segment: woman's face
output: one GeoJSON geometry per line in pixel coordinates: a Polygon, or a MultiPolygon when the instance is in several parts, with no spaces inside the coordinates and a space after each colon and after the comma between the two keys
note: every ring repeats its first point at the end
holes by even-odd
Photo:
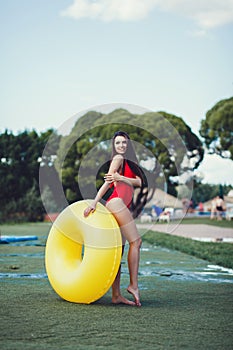
{"type": "Polygon", "coordinates": [[[116,153],[124,155],[127,149],[127,139],[123,136],[116,136],[115,140],[114,141],[114,145],[116,153]]]}

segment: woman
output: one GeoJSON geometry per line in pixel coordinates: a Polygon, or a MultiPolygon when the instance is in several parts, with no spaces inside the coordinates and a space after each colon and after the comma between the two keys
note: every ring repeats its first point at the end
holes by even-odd
{"type": "Polygon", "coordinates": [[[217,220],[222,220],[222,217],[224,209],[223,206],[224,206],[224,202],[222,198],[218,195],[216,198],[216,206],[217,216],[217,220]]]}
{"type": "Polygon", "coordinates": [[[127,299],[122,296],[120,290],[120,280],[121,266],[112,287],[112,302],[116,304],[123,303],[129,305],[141,306],[138,285],[138,273],[140,253],[140,248],[142,242],[135,223],[129,208],[132,201],[133,193],[133,187],[142,187],[143,178],[142,171],[138,165],[137,158],[128,134],[122,131],[119,131],[114,134],[112,141],[112,160],[108,172],[105,176],[105,181],[99,190],[91,205],[85,209],[84,214],[85,217],[95,210],[97,203],[105,194],[110,187],[114,188],[112,193],[107,200],[106,205],[107,209],[114,215],[121,229],[123,245],[122,252],[123,253],[125,241],[128,240],[129,244],[128,259],[128,265],[130,277],[130,283],[127,289],[127,291],[134,296],[134,302],[127,299]]]}

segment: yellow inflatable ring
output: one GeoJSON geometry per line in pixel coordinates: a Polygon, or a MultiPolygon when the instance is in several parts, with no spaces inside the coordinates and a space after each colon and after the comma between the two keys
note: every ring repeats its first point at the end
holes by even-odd
{"type": "Polygon", "coordinates": [[[48,236],[45,252],[45,262],[46,270],[50,284],[58,295],[65,300],[72,302],[89,304],[95,301],[104,295],[112,285],[118,271],[121,259],[122,251],[122,243],[120,229],[114,217],[102,204],[98,203],[96,211],[85,218],[83,214],[84,209],[89,205],[89,201],[84,200],[74,203],[63,210],[53,224],[48,236]]]}

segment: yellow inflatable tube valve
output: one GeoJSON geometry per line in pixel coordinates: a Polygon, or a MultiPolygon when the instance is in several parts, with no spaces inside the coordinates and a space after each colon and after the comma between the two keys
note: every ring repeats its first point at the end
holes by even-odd
{"type": "Polygon", "coordinates": [[[48,277],[51,285],[57,294],[62,298],[71,302],[88,304],[93,302],[102,297],[108,290],[111,286],[115,278],[119,268],[122,252],[122,242],[120,229],[114,217],[102,204],[98,203],[95,212],[90,214],[86,219],[83,215],[84,209],[89,205],[89,201],[84,200],[72,204],[62,211],[53,224],[48,236],[45,252],[45,264],[48,277]]]}

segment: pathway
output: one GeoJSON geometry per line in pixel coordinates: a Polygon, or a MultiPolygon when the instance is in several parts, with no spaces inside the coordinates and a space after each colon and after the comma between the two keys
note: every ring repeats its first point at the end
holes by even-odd
{"type": "Polygon", "coordinates": [[[192,224],[175,224],[171,222],[170,224],[159,224],[155,223],[151,224],[137,224],[138,229],[151,230],[161,232],[184,237],[202,241],[227,242],[233,243],[233,228],[221,228],[216,226],[203,224],[194,225],[192,224]]]}

